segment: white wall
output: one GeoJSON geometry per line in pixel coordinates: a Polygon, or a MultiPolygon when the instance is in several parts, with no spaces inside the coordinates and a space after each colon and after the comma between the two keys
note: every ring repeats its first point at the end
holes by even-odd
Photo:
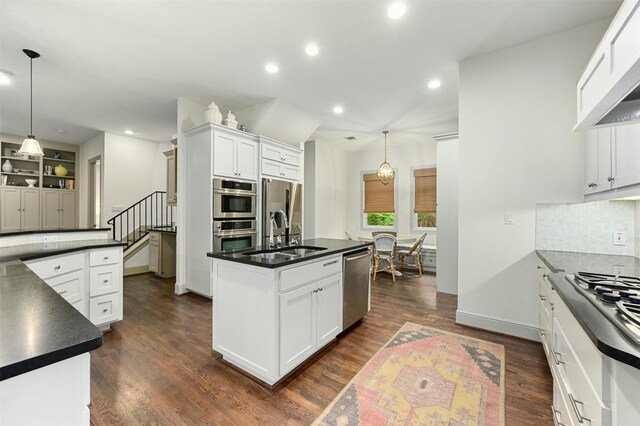
{"type": "Polygon", "coordinates": [[[459,147],[458,134],[451,137],[437,138],[437,231],[436,283],[439,292],[457,294],[458,290],[458,170],[459,147]]]}
{"type": "MultiPolygon", "coordinates": [[[[78,186],[79,206],[79,227],[89,227],[89,220],[88,216],[89,212],[89,186],[90,188],[89,160],[101,155],[104,160],[104,147],[105,133],[100,133],[93,138],[85,142],[80,145],[80,153],[78,166],[81,178],[78,186]]],[[[101,227],[107,227],[106,223],[107,219],[101,210],[101,227]]],[[[101,179],[102,192],[104,190],[104,179],[101,179]]]]}
{"type": "MultiPolygon", "coordinates": [[[[411,167],[436,165],[437,160],[436,151],[436,141],[431,137],[425,135],[424,140],[418,142],[394,143],[391,137],[388,142],[387,159],[396,172],[398,193],[396,194],[398,211],[396,213],[398,235],[411,235],[411,223],[413,212],[411,201],[411,167]]],[[[375,172],[384,159],[384,148],[383,143],[363,150],[348,153],[346,167],[346,205],[345,210],[347,214],[346,223],[346,229],[354,237],[359,235],[371,236],[371,229],[362,229],[362,172],[375,172]]],[[[435,244],[435,232],[430,232],[424,244],[435,244]]],[[[417,236],[422,233],[412,233],[417,236]]]]}
{"type": "Polygon", "coordinates": [[[595,202],[570,204],[541,204],[536,207],[536,250],[550,250],[634,256],[637,250],[636,243],[637,236],[636,219],[637,201],[597,201],[595,202]],[[613,245],[613,234],[618,231],[625,232],[626,245],[613,245]]]}
{"type": "Polygon", "coordinates": [[[635,250],[634,256],[640,258],[640,202],[636,202],[635,207],[635,218],[634,222],[635,230],[635,236],[634,240],[635,250]]]}
{"type": "Polygon", "coordinates": [[[348,190],[347,171],[351,166],[347,161],[347,156],[344,151],[322,142],[316,142],[315,157],[315,237],[345,239],[346,219],[346,213],[349,209],[347,198],[348,190]]]}
{"type": "Polygon", "coordinates": [[[461,62],[459,77],[459,211],[458,322],[537,340],[537,283],[535,273],[535,212],[536,202],[581,201],[584,149],[581,136],[571,130],[576,121],[576,102],[575,85],[609,22],[601,21],[461,62]],[[505,212],[513,213],[514,225],[504,225],[505,212]]]}

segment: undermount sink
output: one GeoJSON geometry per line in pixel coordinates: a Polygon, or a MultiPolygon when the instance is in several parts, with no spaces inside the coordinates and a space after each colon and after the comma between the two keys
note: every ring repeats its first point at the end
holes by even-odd
{"type": "Polygon", "coordinates": [[[281,259],[286,260],[318,251],[325,250],[327,249],[323,247],[305,246],[289,246],[280,248],[260,250],[242,252],[243,255],[258,257],[263,259],[272,260],[281,259]]]}

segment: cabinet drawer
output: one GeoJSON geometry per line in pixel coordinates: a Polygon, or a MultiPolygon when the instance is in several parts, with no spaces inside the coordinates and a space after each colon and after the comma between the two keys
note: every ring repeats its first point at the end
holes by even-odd
{"type": "Polygon", "coordinates": [[[304,265],[284,270],[280,272],[280,292],[284,292],[299,286],[305,283],[316,281],[334,274],[342,272],[342,256],[335,257],[328,257],[319,261],[304,265]]]}
{"type": "Polygon", "coordinates": [[[287,150],[286,148],[273,146],[263,143],[262,146],[262,158],[284,163],[290,165],[299,166],[300,160],[300,154],[296,152],[287,150]]]}
{"type": "Polygon", "coordinates": [[[47,279],[46,282],[59,294],[67,301],[72,304],[83,299],[84,293],[84,270],[79,270],[47,279]]]}
{"type": "Polygon", "coordinates": [[[150,232],[149,234],[149,238],[150,242],[159,242],[161,237],[159,232],[150,232]]]}
{"type": "Polygon", "coordinates": [[[89,286],[90,290],[89,293],[91,297],[97,296],[118,291],[121,287],[120,284],[122,279],[120,275],[120,269],[119,265],[103,265],[105,266],[91,267],[89,273],[89,286]]]}
{"type": "Polygon", "coordinates": [[[45,280],[51,277],[82,269],[84,268],[85,262],[85,253],[78,253],[80,254],[64,255],[51,257],[44,260],[31,261],[25,262],[29,268],[41,278],[45,280]]]}
{"type": "Polygon", "coordinates": [[[90,298],[89,309],[90,314],[89,318],[94,325],[99,325],[120,320],[122,319],[121,293],[119,292],[109,294],[90,298]]]}
{"type": "Polygon", "coordinates": [[[91,250],[89,257],[89,263],[91,267],[96,266],[119,263],[122,260],[121,249],[118,248],[115,249],[91,250]]]}
{"type": "Polygon", "coordinates": [[[423,256],[423,266],[428,267],[436,267],[436,256],[434,255],[425,255],[427,256],[423,256]]]}
{"type": "Polygon", "coordinates": [[[86,317],[87,316],[85,306],[85,300],[84,302],[83,298],[72,303],[70,304],[83,315],[86,317]]]}
{"type": "Polygon", "coordinates": [[[566,392],[565,398],[569,401],[572,413],[579,422],[586,425],[610,425],[610,412],[601,399],[598,391],[589,379],[580,360],[584,360],[583,353],[577,354],[574,348],[571,344],[565,331],[556,318],[554,324],[554,334],[553,351],[555,351],[556,364],[558,372],[557,379],[566,392]]]}

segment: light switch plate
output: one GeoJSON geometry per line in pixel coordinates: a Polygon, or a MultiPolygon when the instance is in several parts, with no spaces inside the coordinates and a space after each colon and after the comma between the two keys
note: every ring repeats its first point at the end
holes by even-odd
{"type": "Polygon", "coordinates": [[[114,213],[119,213],[125,210],[123,206],[112,206],[111,208],[111,212],[114,213]]]}
{"type": "Polygon", "coordinates": [[[59,236],[57,235],[48,235],[43,237],[43,243],[47,243],[56,242],[59,240],[59,236]]]}
{"type": "Polygon", "coordinates": [[[504,223],[507,225],[514,225],[514,214],[509,212],[506,212],[504,215],[504,223]]]}
{"type": "Polygon", "coordinates": [[[625,274],[625,266],[621,265],[613,265],[612,270],[612,274],[616,276],[620,276],[625,274]]]}

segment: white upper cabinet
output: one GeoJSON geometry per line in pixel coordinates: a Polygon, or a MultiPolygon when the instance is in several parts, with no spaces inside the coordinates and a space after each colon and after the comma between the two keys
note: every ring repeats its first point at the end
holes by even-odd
{"type": "Polygon", "coordinates": [[[228,177],[254,181],[258,179],[257,166],[257,160],[258,152],[257,143],[247,138],[231,134],[216,131],[214,136],[213,157],[213,175],[223,177],[228,177]]]}
{"type": "Polygon", "coordinates": [[[260,136],[261,152],[261,175],[269,177],[273,177],[284,180],[299,181],[300,175],[301,151],[293,147],[268,139],[260,136]]]}
{"type": "Polygon", "coordinates": [[[638,184],[640,183],[640,124],[633,124],[631,125],[624,125],[613,128],[613,133],[615,153],[615,167],[613,175],[614,177],[613,186],[617,188],[638,184]]]}
{"type": "Polygon", "coordinates": [[[612,188],[612,136],[612,128],[600,128],[598,129],[592,129],[586,132],[586,153],[585,176],[585,184],[584,193],[588,194],[605,191],[612,188]]]}
{"type": "Polygon", "coordinates": [[[640,0],[625,0],[590,60],[582,76],[577,83],[577,124],[574,130],[585,129],[594,125],[637,86],[640,80],[640,0]]]}

